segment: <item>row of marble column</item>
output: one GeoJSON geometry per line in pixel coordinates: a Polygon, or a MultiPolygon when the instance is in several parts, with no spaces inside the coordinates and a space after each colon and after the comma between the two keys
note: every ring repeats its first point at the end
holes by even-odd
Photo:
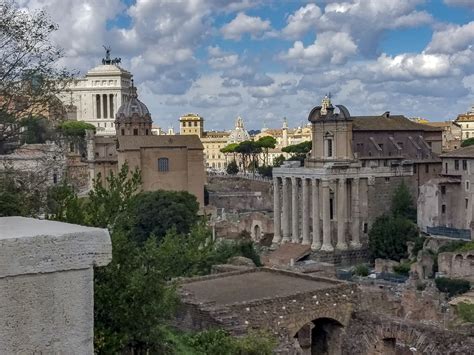
{"type": "Polygon", "coordinates": [[[95,118],[114,118],[115,105],[115,101],[114,94],[96,94],[95,97],[94,113],[95,118]]]}
{"type": "Polygon", "coordinates": [[[330,207],[330,186],[336,183],[337,187],[336,197],[337,201],[333,200],[333,211],[336,211],[337,231],[337,241],[335,248],[341,250],[360,247],[360,225],[359,178],[351,179],[351,201],[347,201],[347,178],[338,178],[337,182],[325,179],[292,177],[274,177],[274,234],[273,243],[278,244],[288,242],[311,245],[312,250],[333,251],[334,247],[332,241],[330,207]],[[348,203],[350,203],[351,212],[349,224],[351,229],[347,228],[348,215],[347,217],[348,203]],[[349,246],[346,238],[349,234],[351,238],[349,246]],[[301,198],[299,198],[299,188],[301,184],[301,198]],[[280,200],[280,185],[282,195],[280,200]],[[310,233],[310,221],[312,231],[310,233]],[[302,215],[300,220],[300,210],[302,215]]]}

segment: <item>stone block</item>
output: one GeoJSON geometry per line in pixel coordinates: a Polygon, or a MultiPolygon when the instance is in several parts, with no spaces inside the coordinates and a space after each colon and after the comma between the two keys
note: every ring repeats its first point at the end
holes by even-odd
{"type": "Polygon", "coordinates": [[[34,354],[93,354],[93,266],[107,265],[111,259],[111,244],[108,230],[86,227],[63,223],[19,217],[0,218],[0,354],[34,354]]]}

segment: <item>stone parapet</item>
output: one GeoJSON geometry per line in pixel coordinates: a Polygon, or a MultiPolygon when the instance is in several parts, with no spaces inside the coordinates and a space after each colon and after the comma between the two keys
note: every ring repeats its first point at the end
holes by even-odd
{"type": "Polygon", "coordinates": [[[108,230],[86,227],[63,223],[19,217],[0,218],[0,354],[22,353],[93,354],[93,266],[101,266],[110,263],[112,249],[108,230]]]}

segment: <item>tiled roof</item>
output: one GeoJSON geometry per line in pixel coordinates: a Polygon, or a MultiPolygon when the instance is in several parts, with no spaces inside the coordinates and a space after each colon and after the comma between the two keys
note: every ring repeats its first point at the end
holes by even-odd
{"type": "Polygon", "coordinates": [[[417,123],[412,121],[404,116],[400,115],[392,115],[388,117],[382,116],[352,116],[353,124],[353,130],[362,131],[378,131],[382,130],[405,131],[441,131],[441,128],[434,127],[424,124],[417,123]]]}
{"type": "Polygon", "coordinates": [[[204,148],[198,136],[196,135],[181,135],[169,136],[159,135],[161,136],[153,135],[147,136],[118,136],[119,146],[119,151],[128,150],[137,150],[141,148],[164,147],[186,147],[189,149],[204,149],[204,148]]]}
{"type": "Polygon", "coordinates": [[[474,121],[474,114],[470,113],[464,113],[466,114],[461,114],[457,117],[456,121],[470,122],[474,121]]]}
{"type": "Polygon", "coordinates": [[[440,156],[443,158],[445,157],[450,158],[460,157],[463,158],[474,158],[474,145],[470,145],[472,146],[463,147],[456,150],[445,153],[440,156]]]}

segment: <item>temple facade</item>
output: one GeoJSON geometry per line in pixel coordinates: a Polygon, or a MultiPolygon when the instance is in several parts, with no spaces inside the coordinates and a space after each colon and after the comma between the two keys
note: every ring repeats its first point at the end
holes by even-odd
{"type": "Polygon", "coordinates": [[[347,251],[365,249],[368,241],[368,231],[375,218],[389,210],[393,193],[403,181],[409,188],[415,201],[418,194],[419,186],[441,171],[441,162],[438,156],[441,152],[442,130],[414,122],[403,116],[393,116],[387,112],[380,116],[353,117],[343,105],[333,106],[330,99],[326,97],[320,106],[313,108],[308,117],[312,128],[312,150],[308,155],[303,167],[297,162],[287,162],[282,167],[273,169],[274,199],[274,247],[287,242],[309,245],[313,251],[331,253],[335,251],[347,251]]]}

